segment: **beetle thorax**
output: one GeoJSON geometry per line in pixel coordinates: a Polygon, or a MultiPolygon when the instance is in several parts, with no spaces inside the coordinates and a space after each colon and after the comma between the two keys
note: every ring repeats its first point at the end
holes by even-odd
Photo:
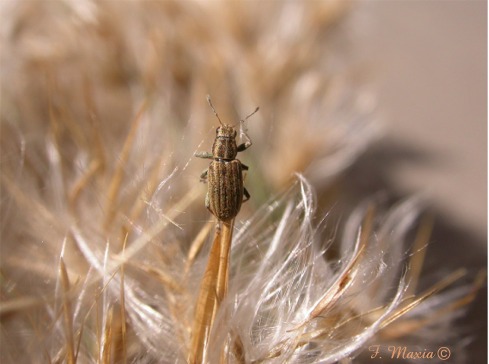
{"type": "Polygon", "coordinates": [[[214,158],[222,159],[227,160],[232,160],[236,158],[237,152],[236,137],[237,133],[233,127],[229,125],[224,125],[217,128],[216,133],[216,138],[213,145],[212,151],[214,158]]]}

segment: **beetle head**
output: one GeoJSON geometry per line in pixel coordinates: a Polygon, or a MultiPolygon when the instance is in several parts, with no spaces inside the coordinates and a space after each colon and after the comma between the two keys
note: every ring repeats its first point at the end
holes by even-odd
{"type": "Polygon", "coordinates": [[[219,126],[216,130],[216,137],[219,138],[236,138],[237,134],[236,130],[230,125],[221,125],[223,126],[219,126]]]}

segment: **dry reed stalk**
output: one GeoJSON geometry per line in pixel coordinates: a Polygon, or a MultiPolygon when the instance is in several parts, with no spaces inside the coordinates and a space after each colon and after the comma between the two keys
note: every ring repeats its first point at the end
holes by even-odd
{"type": "Polygon", "coordinates": [[[212,330],[215,317],[221,303],[225,297],[228,285],[229,267],[229,255],[231,247],[234,223],[234,218],[230,221],[222,222],[218,222],[216,226],[215,233],[206,268],[200,286],[200,290],[197,298],[195,315],[191,332],[192,338],[188,358],[188,363],[197,364],[207,362],[207,352],[209,349],[209,337],[212,330]]]}

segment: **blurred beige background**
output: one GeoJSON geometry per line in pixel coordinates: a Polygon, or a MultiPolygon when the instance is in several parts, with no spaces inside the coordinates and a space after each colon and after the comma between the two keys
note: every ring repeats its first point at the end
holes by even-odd
{"type": "Polygon", "coordinates": [[[408,192],[421,191],[451,218],[461,225],[470,228],[481,237],[485,237],[487,228],[487,7],[485,1],[361,1],[358,14],[360,21],[369,31],[360,35],[360,46],[369,64],[373,65],[374,78],[378,81],[377,86],[378,99],[388,138],[430,153],[435,159],[428,163],[400,165],[395,181],[408,192]]]}

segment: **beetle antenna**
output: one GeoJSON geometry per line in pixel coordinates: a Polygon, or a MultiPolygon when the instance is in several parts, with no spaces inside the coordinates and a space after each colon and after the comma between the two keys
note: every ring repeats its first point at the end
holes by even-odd
{"type": "Polygon", "coordinates": [[[224,125],[219,117],[219,116],[214,107],[211,100],[210,95],[207,95],[207,100],[215,115],[219,121],[222,126],[224,125]]]}
{"type": "Polygon", "coordinates": [[[250,114],[243,119],[239,120],[242,122],[244,122],[253,115],[257,112],[258,112],[259,108],[260,107],[256,107],[256,109],[250,114]]]}

